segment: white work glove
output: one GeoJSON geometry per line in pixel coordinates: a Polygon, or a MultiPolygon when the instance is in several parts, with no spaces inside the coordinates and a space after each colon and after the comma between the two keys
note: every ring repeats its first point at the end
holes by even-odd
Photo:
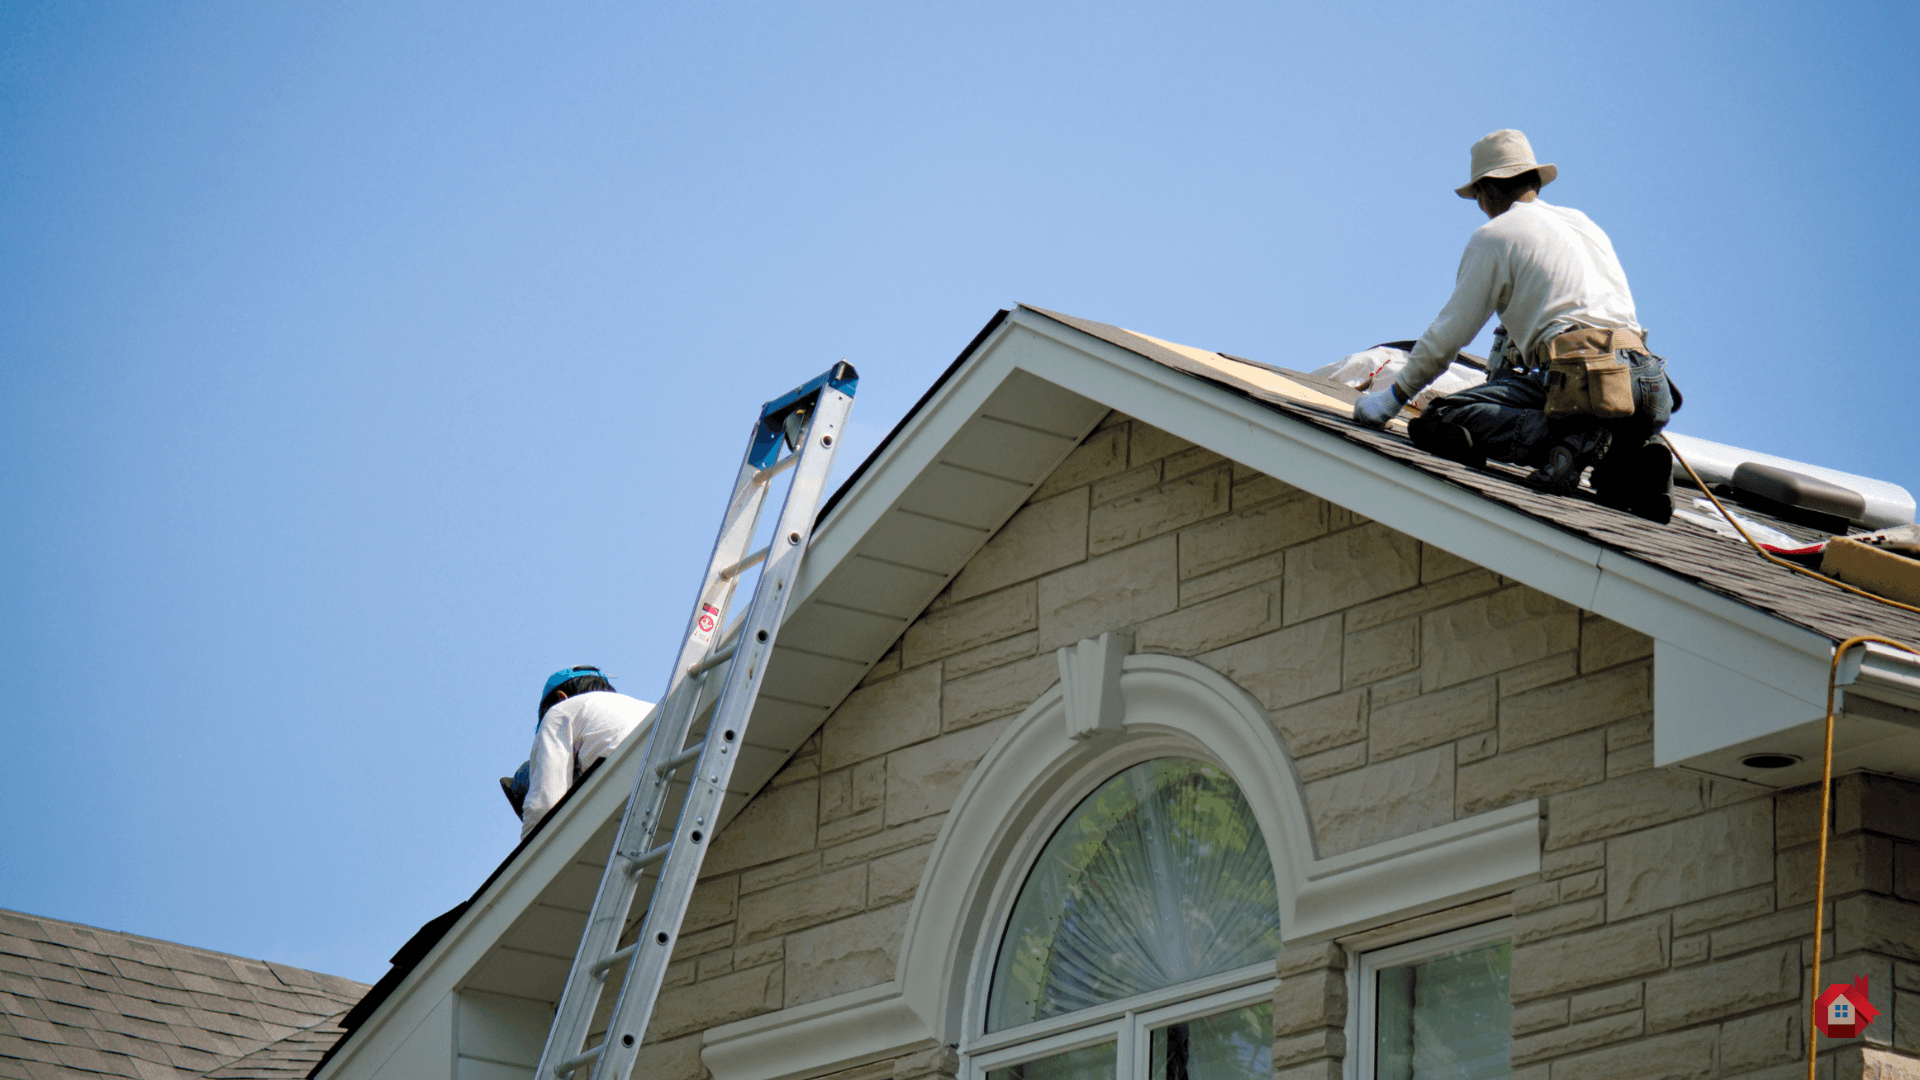
{"type": "Polygon", "coordinates": [[[1401,398],[1396,384],[1390,384],[1385,388],[1362,396],[1354,403],[1353,420],[1364,426],[1377,429],[1385,428],[1389,421],[1397,415],[1405,405],[1405,400],[1401,398]]]}

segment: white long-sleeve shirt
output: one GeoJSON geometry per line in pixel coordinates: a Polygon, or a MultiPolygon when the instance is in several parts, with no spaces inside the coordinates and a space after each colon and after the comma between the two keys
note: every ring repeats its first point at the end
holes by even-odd
{"type": "Polygon", "coordinates": [[[1536,200],[1518,203],[1474,232],[1462,257],[1453,294],[1438,317],[1421,337],[1396,383],[1408,401],[1444,370],[1459,350],[1471,342],[1494,312],[1498,312],[1513,344],[1525,356],[1556,327],[1562,329],[1575,325],[1595,328],[1640,330],[1627,280],[1607,235],[1582,212],[1536,200]]]}
{"type": "Polygon", "coordinates": [[[523,804],[523,840],[573,785],[576,767],[583,772],[597,760],[611,754],[654,708],[651,704],[611,691],[591,691],[562,700],[547,711],[537,730],[530,757],[529,788],[523,804]]]}

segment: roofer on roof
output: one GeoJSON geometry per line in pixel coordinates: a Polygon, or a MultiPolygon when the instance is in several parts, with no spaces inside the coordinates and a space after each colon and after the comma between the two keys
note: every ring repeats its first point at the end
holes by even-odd
{"type": "Polygon", "coordinates": [[[1383,427],[1476,336],[1492,313],[1500,314],[1487,383],[1435,400],[1407,429],[1414,444],[1439,456],[1475,466],[1490,458],[1535,468],[1533,482],[1556,494],[1572,494],[1589,464],[1595,466],[1592,483],[1599,502],[1663,523],[1670,519],[1671,453],[1652,436],[1664,427],[1675,404],[1662,359],[1648,353],[1627,281],[1608,236],[1583,213],[1539,200],[1538,191],[1557,177],[1557,166],[1538,164],[1525,134],[1508,128],[1485,136],[1471,147],[1471,179],[1455,193],[1475,200],[1490,220],[1474,232],[1461,259],[1453,295],[1417,344],[1396,382],[1357,400],[1353,419],[1370,427],[1383,427]]]}
{"type": "Polygon", "coordinates": [[[614,751],[651,711],[653,705],[618,693],[598,668],[581,665],[560,670],[546,680],[539,704],[539,718],[530,758],[512,780],[502,778],[502,785],[523,821],[522,838],[527,836],[588,768],[614,751]]]}

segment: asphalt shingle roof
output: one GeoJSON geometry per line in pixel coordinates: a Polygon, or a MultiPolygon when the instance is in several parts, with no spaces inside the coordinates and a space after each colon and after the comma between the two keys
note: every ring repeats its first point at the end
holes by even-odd
{"type": "Polygon", "coordinates": [[[233,1080],[301,1075],[340,1034],[335,1022],[367,991],[367,985],[311,971],[0,909],[0,1077],[47,1080],[109,1076],[157,1080],[212,1076],[233,1080]],[[277,1064],[299,1057],[297,1071],[277,1064]]]}
{"type": "Polygon", "coordinates": [[[1920,616],[1860,597],[1763,560],[1744,543],[1677,519],[1662,526],[1598,504],[1585,495],[1557,498],[1524,484],[1524,471],[1495,463],[1475,470],[1425,453],[1398,434],[1364,428],[1346,418],[1309,408],[1247,382],[1231,378],[1153,340],[1115,326],[1030,307],[1031,311],[1130,351],[1156,363],[1221,386],[1307,424],[1505,506],[1558,529],[1629,556],[1753,608],[1805,628],[1836,642],[1857,634],[1880,634],[1907,641],[1920,640],[1920,616]]]}
{"type": "Polygon", "coordinates": [[[206,1074],[207,1080],[271,1080],[305,1077],[313,1067],[347,1032],[340,1024],[343,1013],[328,1018],[320,1023],[297,1032],[206,1074]]]}

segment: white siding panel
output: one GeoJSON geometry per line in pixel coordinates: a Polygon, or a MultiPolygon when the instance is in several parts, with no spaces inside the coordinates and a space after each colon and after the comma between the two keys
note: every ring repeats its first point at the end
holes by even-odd
{"type": "MultiPolygon", "coordinates": [[[[465,984],[464,990],[558,1001],[573,957],[555,957],[496,946],[476,968],[465,984]]],[[[572,924],[577,943],[578,935],[584,928],[586,920],[582,916],[577,924],[572,924]]]]}
{"type": "Polygon", "coordinates": [[[944,464],[935,464],[927,469],[901,496],[895,508],[924,514],[986,530],[996,529],[1025,500],[1032,489],[1032,485],[944,464]]]}
{"type": "Polygon", "coordinates": [[[989,530],[938,519],[944,515],[928,516],[920,513],[896,510],[882,517],[857,549],[860,554],[926,570],[942,578],[951,573],[988,540],[989,530]]]}
{"type": "Polygon", "coordinates": [[[453,994],[447,994],[422,1020],[372,1075],[371,1080],[433,1080],[454,1077],[453,1019],[454,1015],[453,994]]]}
{"type": "Polygon", "coordinates": [[[779,641],[805,650],[857,662],[863,669],[869,666],[902,634],[909,620],[901,617],[875,614],[816,600],[808,603],[782,627],[779,641]]]}
{"type": "Polygon", "coordinates": [[[509,1077],[530,1078],[538,1061],[552,1015],[552,1003],[478,992],[459,993],[456,1030],[457,1080],[492,1080],[509,1077]]]}
{"type": "Polygon", "coordinates": [[[502,945],[528,952],[570,957],[577,945],[584,921],[582,912],[541,903],[533,906],[515,922],[513,926],[500,940],[502,945]]]}
{"type": "Polygon", "coordinates": [[[1015,370],[989,397],[981,411],[983,415],[1063,435],[1076,443],[1109,411],[1108,407],[1023,370],[1015,370]]]}
{"type": "Polygon", "coordinates": [[[827,707],[836,704],[870,667],[871,660],[854,661],[816,655],[785,647],[776,641],[766,674],[766,689],[778,688],[779,695],[784,699],[827,707]]]}
{"type": "MultiPolygon", "coordinates": [[[[856,554],[845,561],[818,590],[817,596],[852,608],[910,619],[918,614],[946,582],[947,575],[897,565],[856,554]]],[[[770,685],[767,690],[782,696],[788,696],[783,690],[770,685]]]]}
{"type": "Polygon", "coordinates": [[[1071,437],[1044,432],[981,416],[967,424],[946,447],[941,457],[943,462],[981,471],[990,475],[1037,485],[1075,445],[1077,440],[1071,437]]]}
{"type": "Polygon", "coordinates": [[[466,1058],[462,1057],[458,1063],[457,1080],[531,1080],[534,1074],[535,1065],[517,1066],[466,1058]]]}
{"type": "Polygon", "coordinates": [[[746,741],[749,746],[779,750],[782,760],[802,743],[825,720],[827,707],[788,700],[774,694],[771,690],[763,689],[748,729],[746,741]]]}

